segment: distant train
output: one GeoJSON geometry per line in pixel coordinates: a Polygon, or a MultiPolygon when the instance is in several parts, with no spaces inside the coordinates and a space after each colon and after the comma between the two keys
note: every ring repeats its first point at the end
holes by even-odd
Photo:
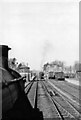
{"type": "Polygon", "coordinates": [[[55,79],[55,73],[51,71],[48,73],[48,78],[51,79],[55,79]]]}
{"type": "Polygon", "coordinates": [[[55,72],[55,79],[60,80],[65,80],[64,72],[55,72]]]}
{"type": "Polygon", "coordinates": [[[52,71],[48,73],[48,79],[52,79],[61,80],[65,80],[64,72],[54,72],[52,71]]]}
{"type": "Polygon", "coordinates": [[[39,79],[44,79],[44,72],[39,72],[39,79]]]}

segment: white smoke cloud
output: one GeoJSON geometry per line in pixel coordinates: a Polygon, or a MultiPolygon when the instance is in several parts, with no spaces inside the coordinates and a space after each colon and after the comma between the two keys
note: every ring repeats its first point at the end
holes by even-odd
{"type": "Polygon", "coordinates": [[[46,60],[46,58],[49,52],[51,52],[51,51],[53,47],[52,43],[48,40],[45,40],[45,41],[42,48],[42,53],[41,66],[40,64],[41,68],[46,60]]]}

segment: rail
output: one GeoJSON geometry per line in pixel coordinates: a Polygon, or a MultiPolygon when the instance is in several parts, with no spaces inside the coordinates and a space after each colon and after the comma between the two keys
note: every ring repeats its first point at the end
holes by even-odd
{"type": "Polygon", "coordinates": [[[27,95],[29,92],[32,86],[35,81],[34,77],[33,80],[29,82],[25,85],[25,94],[27,95]]]}
{"type": "Polygon", "coordinates": [[[44,82],[43,81],[43,85],[45,89],[51,98],[51,99],[53,103],[56,107],[62,119],[63,120],[65,119],[65,116],[69,116],[68,115],[73,118],[73,120],[77,119],[77,120],[81,119],[81,116],[77,110],[64,98],[66,97],[64,97],[60,94],[57,92],[57,93],[61,99],[58,100],[56,99],[55,98],[52,93],[52,96],[49,91],[47,86],[46,86],[44,82]],[[63,102],[63,106],[62,104],[63,102]],[[60,100],[60,101],[59,102],[59,100],[60,100]]]}
{"type": "Polygon", "coordinates": [[[59,115],[62,120],[64,120],[64,118],[60,111],[58,107],[54,101],[51,94],[50,95],[49,91],[44,83],[41,85],[43,85],[43,89],[45,89],[52,101],[52,102],[56,108],[56,110],[57,110],[59,115]]]}
{"type": "Polygon", "coordinates": [[[37,83],[36,90],[35,99],[35,103],[34,108],[37,109],[37,99],[38,93],[37,95],[38,91],[38,80],[37,83]]]}
{"type": "MultiPolygon", "coordinates": [[[[57,110],[59,115],[62,120],[65,120],[65,116],[68,116],[68,114],[72,117],[74,116],[70,115],[70,113],[63,108],[60,104],[56,102],[52,95],[52,93],[51,95],[48,89],[44,83],[43,82],[43,87],[47,92],[53,103],[57,110]]],[[[75,120],[74,118],[73,120],[75,120]]]]}

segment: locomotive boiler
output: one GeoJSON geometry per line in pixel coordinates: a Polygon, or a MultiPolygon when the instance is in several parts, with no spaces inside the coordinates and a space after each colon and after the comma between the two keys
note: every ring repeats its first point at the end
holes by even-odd
{"type": "Polygon", "coordinates": [[[15,103],[21,95],[23,92],[24,94],[24,84],[23,79],[20,74],[16,71],[8,67],[8,51],[12,48],[7,47],[9,46],[4,45],[0,45],[0,97],[1,97],[0,101],[0,105],[2,109],[2,112],[0,108],[0,119],[1,117],[3,118],[8,111],[10,111],[13,107],[15,103]]]}

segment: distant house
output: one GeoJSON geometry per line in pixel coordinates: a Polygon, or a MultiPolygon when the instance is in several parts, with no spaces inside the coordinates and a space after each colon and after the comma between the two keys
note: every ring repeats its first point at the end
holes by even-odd
{"type": "Polygon", "coordinates": [[[55,65],[48,64],[46,68],[46,72],[48,73],[49,72],[61,72],[62,71],[62,67],[59,66],[55,64],[55,65]]]}
{"type": "Polygon", "coordinates": [[[22,73],[28,73],[30,71],[30,67],[23,65],[19,68],[19,72],[22,73]]]}
{"type": "Polygon", "coordinates": [[[23,65],[19,67],[18,71],[21,75],[22,76],[28,76],[28,75],[30,72],[30,67],[26,66],[27,65],[23,65]]]}

